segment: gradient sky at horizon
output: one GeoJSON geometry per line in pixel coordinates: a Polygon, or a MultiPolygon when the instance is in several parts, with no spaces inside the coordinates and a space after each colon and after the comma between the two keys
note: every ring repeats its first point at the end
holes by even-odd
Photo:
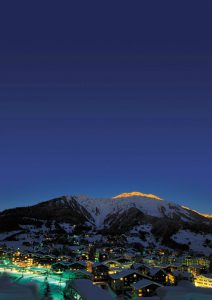
{"type": "Polygon", "coordinates": [[[212,26],[211,13],[212,5],[210,1],[165,1],[89,1],[65,2],[51,1],[9,1],[1,5],[0,28],[1,45],[0,50],[0,210],[16,206],[29,205],[58,196],[66,194],[87,194],[93,196],[111,197],[123,192],[136,191],[156,194],[165,199],[182,204],[205,213],[212,213],[212,190],[211,186],[212,154],[212,106],[211,65],[212,51],[211,30],[212,26]]]}

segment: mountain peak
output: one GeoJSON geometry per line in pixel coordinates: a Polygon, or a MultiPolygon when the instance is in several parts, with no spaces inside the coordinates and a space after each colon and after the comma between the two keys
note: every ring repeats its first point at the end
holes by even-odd
{"type": "Polygon", "coordinates": [[[163,199],[153,194],[147,194],[140,192],[126,192],[128,193],[123,193],[118,195],[112,198],[114,199],[119,198],[134,197],[134,196],[145,197],[159,200],[163,200],[163,199]]]}

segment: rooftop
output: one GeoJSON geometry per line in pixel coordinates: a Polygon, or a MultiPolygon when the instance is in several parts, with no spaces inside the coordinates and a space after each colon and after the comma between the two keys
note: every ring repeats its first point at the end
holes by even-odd
{"type": "Polygon", "coordinates": [[[143,288],[152,284],[159,286],[157,287],[161,287],[164,286],[160,284],[150,280],[146,279],[141,279],[143,280],[140,280],[134,284],[133,283],[132,287],[137,290],[138,289],[139,289],[143,288]]]}
{"type": "Polygon", "coordinates": [[[113,279],[117,279],[127,276],[131,274],[139,274],[134,270],[130,269],[126,269],[118,273],[114,274],[111,275],[112,280],[113,279]]]}
{"type": "Polygon", "coordinates": [[[92,300],[96,299],[107,300],[113,300],[109,293],[97,286],[93,284],[90,280],[84,279],[79,279],[68,282],[70,283],[68,284],[73,288],[82,296],[84,300],[92,300]]]}

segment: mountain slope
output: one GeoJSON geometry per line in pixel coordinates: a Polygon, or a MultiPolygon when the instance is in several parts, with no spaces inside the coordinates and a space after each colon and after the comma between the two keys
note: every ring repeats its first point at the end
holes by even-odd
{"type": "Polygon", "coordinates": [[[209,218],[206,217],[194,211],[174,203],[163,200],[155,195],[139,193],[143,196],[135,195],[139,192],[134,193],[127,193],[119,195],[113,198],[106,199],[100,198],[91,198],[84,196],[75,197],[76,199],[90,214],[96,222],[98,226],[105,226],[105,222],[108,217],[114,214],[119,214],[129,209],[130,208],[135,207],[146,215],[161,218],[165,217],[170,218],[174,218],[179,217],[183,221],[197,221],[210,222],[209,218]]]}
{"type": "Polygon", "coordinates": [[[0,240],[11,246],[22,246],[23,242],[27,240],[31,246],[44,240],[47,244],[51,242],[55,244],[71,244],[72,237],[77,235],[85,237],[89,233],[89,240],[95,240],[98,235],[105,237],[112,235],[125,234],[128,243],[139,243],[144,246],[150,246],[159,247],[162,245],[172,248],[186,250],[191,249],[197,251],[197,246],[194,247],[194,240],[200,240],[200,246],[198,250],[210,255],[212,240],[212,219],[208,218],[197,212],[173,203],[163,200],[159,197],[151,194],[146,194],[138,192],[120,194],[113,198],[93,198],[85,196],[64,196],[32,206],[6,210],[0,213],[0,240]]]}

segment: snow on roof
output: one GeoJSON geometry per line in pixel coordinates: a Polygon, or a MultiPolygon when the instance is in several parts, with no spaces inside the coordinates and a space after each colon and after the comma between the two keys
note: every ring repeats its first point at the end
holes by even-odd
{"type": "Polygon", "coordinates": [[[130,261],[131,261],[131,260],[125,257],[120,257],[115,259],[118,261],[123,260],[130,261]]]}
{"type": "Polygon", "coordinates": [[[99,266],[103,266],[107,268],[109,268],[108,265],[104,264],[106,263],[100,262],[95,262],[94,264],[93,262],[92,268],[99,267],[99,266]]]}
{"type": "Polygon", "coordinates": [[[77,279],[69,282],[70,286],[76,290],[83,298],[83,299],[88,300],[100,299],[103,300],[113,300],[109,293],[97,286],[93,284],[90,280],[84,279],[77,279]]]}
{"type": "Polygon", "coordinates": [[[112,279],[117,279],[128,276],[128,275],[132,274],[136,273],[134,274],[138,274],[140,275],[139,273],[134,270],[130,269],[125,269],[127,270],[124,270],[118,273],[110,275],[112,279]]]}
{"type": "Polygon", "coordinates": [[[119,262],[115,259],[111,259],[103,262],[106,264],[115,263],[116,263],[120,265],[121,265],[120,262],[119,262]]]}
{"type": "Polygon", "coordinates": [[[146,265],[148,264],[140,263],[134,263],[131,267],[135,269],[137,269],[141,267],[148,269],[150,269],[150,266],[146,265]]]}
{"type": "Polygon", "coordinates": [[[83,274],[88,276],[92,276],[92,274],[86,270],[77,270],[75,271],[70,271],[70,273],[75,274],[83,274]]]}
{"type": "Polygon", "coordinates": [[[182,265],[182,263],[174,262],[168,265],[171,267],[181,267],[182,265]]]}
{"type": "Polygon", "coordinates": [[[161,268],[176,267],[180,267],[183,265],[180,263],[172,262],[174,263],[165,264],[167,263],[158,264],[157,266],[161,268]]]}
{"type": "Polygon", "coordinates": [[[81,265],[86,267],[87,265],[88,264],[84,261],[74,261],[76,262],[71,262],[70,264],[70,268],[72,265],[81,265]]]}
{"type": "Polygon", "coordinates": [[[140,289],[153,284],[159,286],[157,287],[161,287],[164,286],[160,284],[150,280],[146,279],[141,279],[143,280],[140,280],[132,285],[132,287],[136,290],[140,289]]]}
{"type": "Polygon", "coordinates": [[[192,299],[195,300],[199,300],[200,298],[206,300],[211,300],[212,298],[212,289],[208,288],[203,288],[195,287],[194,285],[187,281],[182,281],[177,285],[179,286],[165,287],[161,287],[157,289],[157,293],[161,300],[170,300],[168,299],[175,300],[188,300],[192,299]]]}
{"type": "Polygon", "coordinates": [[[85,247],[81,246],[73,245],[68,248],[71,248],[69,249],[73,251],[80,250],[81,250],[85,247]]]}
{"type": "Polygon", "coordinates": [[[178,271],[174,271],[171,273],[175,276],[181,276],[189,278],[193,275],[189,272],[187,272],[183,271],[185,272],[178,271]]]}
{"type": "Polygon", "coordinates": [[[152,260],[156,258],[155,257],[151,255],[147,255],[143,258],[146,259],[152,260]]]}
{"type": "Polygon", "coordinates": [[[166,274],[166,273],[163,269],[159,268],[150,268],[150,270],[149,271],[151,276],[153,276],[159,272],[160,271],[161,271],[166,274]]]}
{"type": "Polygon", "coordinates": [[[66,261],[58,261],[53,264],[54,265],[60,265],[67,266],[71,265],[71,263],[66,261]]]}

